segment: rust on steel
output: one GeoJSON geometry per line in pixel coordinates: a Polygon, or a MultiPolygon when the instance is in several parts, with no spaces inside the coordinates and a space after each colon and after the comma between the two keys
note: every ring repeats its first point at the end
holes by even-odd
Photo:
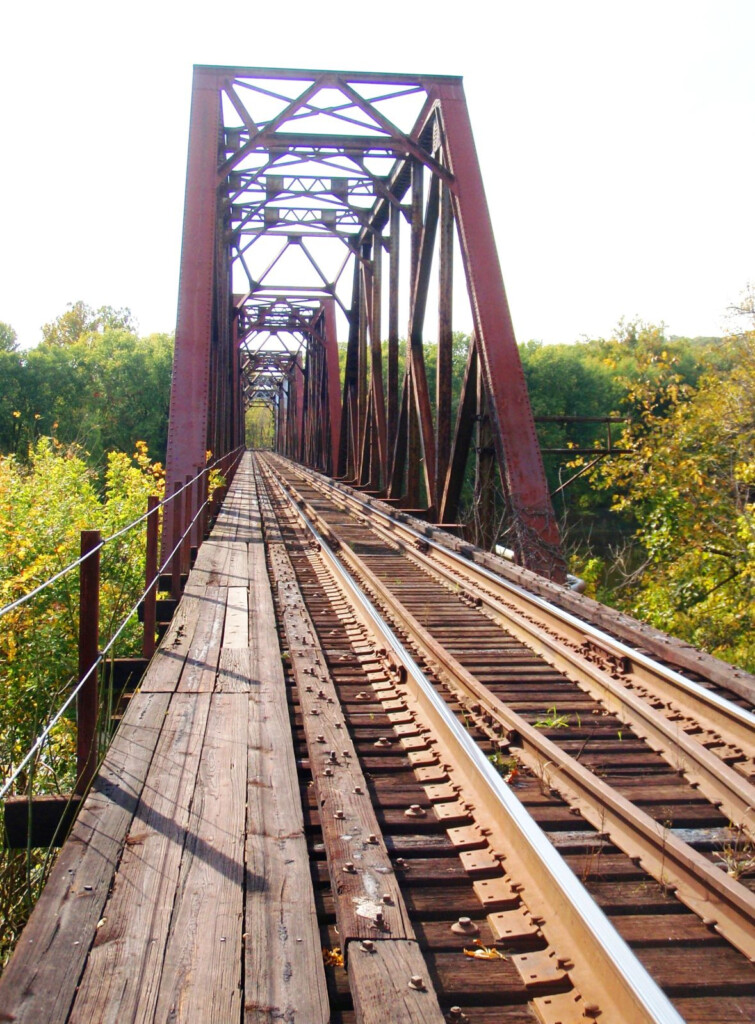
{"type": "MultiPolygon", "coordinates": [[[[466,509],[473,541],[490,546],[503,541],[523,566],[562,582],[564,563],[503,282],[460,77],[198,66],[194,72],[183,243],[167,463],[168,488],[204,463],[207,450],[221,456],[242,442],[244,407],[263,405],[274,423],[276,451],[418,512],[431,521],[451,523],[462,517],[460,498],[466,472],[473,474],[475,514],[466,509]],[[465,323],[473,323],[474,370],[452,425],[454,318],[466,310],[465,323]],[[454,250],[459,251],[467,292],[454,296],[454,250]],[[426,354],[426,343],[438,342],[434,391],[426,354]],[[338,333],[346,348],[343,382],[338,361],[338,333]],[[407,348],[401,369],[400,335],[407,348]]],[[[168,520],[163,541],[165,553],[173,543],[168,520]]]]}

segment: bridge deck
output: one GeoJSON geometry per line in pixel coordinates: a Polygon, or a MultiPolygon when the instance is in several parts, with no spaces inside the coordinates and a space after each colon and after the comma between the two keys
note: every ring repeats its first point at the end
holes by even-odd
{"type": "Polygon", "coordinates": [[[246,455],[211,536],[202,547],[173,621],[129,707],[92,789],[0,985],[0,1019],[34,1022],[239,1020],[266,1020],[277,1014],[316,1024],[328,1015],[320,942],[311,884],[281,663],[250,458],[246,455]]]}

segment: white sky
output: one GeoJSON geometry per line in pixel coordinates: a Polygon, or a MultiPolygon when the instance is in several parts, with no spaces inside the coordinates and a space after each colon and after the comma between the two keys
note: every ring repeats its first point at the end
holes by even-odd
{"type": "Polygon", "coordinates": [[[382,5],[354,0],[261,2],[257,0],[132,0],[122,4],[83,0],[5,3],[0,40],[0,320],[13,324],[23,345],[36,344],[40,327],[75,301],[131,307],[143,334],[174,328],[192,65],[196,63],[462,74],[518,339],[562,342],[608,334],[622,315],[666,323],[671,334],[721,334],[727,308],[755,277],[755,204],[752,199],[755,158],[755,2],[751,0],[477,0],[408,2],[382,5]]]}

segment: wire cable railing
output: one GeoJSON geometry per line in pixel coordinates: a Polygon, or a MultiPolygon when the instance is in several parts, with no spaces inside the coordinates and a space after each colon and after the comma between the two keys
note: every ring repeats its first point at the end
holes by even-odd
{"type": "MultiPolygon", "coordinates": [[[[66,698],[34,740],[19,763],[15,765],[0,789],[0,801],[6,797],[21,774],[42,750],[55,727],[87,685],[95,681],[98,669],[104,663],[128,624],[150,594],[156,594],[162,576],[171,565],[175,567],[191,533],[207,509],[213,505],[215,498],[207,493],[188,521],[182,524],[182,528],[170,551],[164,555],[162,562],[146,566],[146,585],[103,647],[96,655],[66,698]]],[[[113,534],[92,545],[85,553],[21,598],[0,609],[0,617],[25,603],[75,569],[81,569],[107,545],[153,517],[155,544],[157,536],[157,518],[162,509],[213,469],[222,464],[224,476],[232,479],[244,448],[240,447],[202,468],[169,496],[157,502],[153,502],[147,511],[113,534]]],[[[97,585],[99,588],[99,562],[97,562],[97,585]]],[[[145,616],[145,635],[150,626],[145,616]]]]}
{"type": "Polygon", "coordinates": [[[99,544],[83,555],[71,562],[52,576],[38,585],[32,590],[0,608],[0,618],[12,611],[20,607],[68,574],[108,544],[118,539],[139,525],[153,515],[158,514],[158,510],[167,506],[205,475],[231,456],[239,455],[241,448],[237,449],[225,456],[219,457],[199,470],[193,477],[180,486],[169,495],[161,499],[156,507],[147,511],[111,535],[101,540],[99,544]]]}

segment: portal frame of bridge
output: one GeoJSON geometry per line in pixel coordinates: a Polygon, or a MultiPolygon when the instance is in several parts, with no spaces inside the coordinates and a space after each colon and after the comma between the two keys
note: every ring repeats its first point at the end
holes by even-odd
{"type": "MultiPolygon", "coordinates": [[[[167,458],[167,485],[182,481],[205,462],[207,451],[220,456],[244,441],[244,405],[260,400],[274,408],[277,450],[445,525],[456,523],[468,460],[473,459],[478,518],[489,526],[499,486],[507,514],[506,542],[522,564],[556,580],[564,574],[558,534],[505,291],[460,77],[198,66],[194,71],[178,310],[167,458]],[[452,423],[453,260],[461,259],[474,329],[454,430],[452,423]],[[436,395],[433,409],[424,349],[428,302],[438,274],[436,395]],[[336,331],[337,315],[345,318],[348,334],[341,388],[336,331]],[[335,266],[315,251],[327,241],[341,245],[344,258],[335,266]],[[400,319],[408,307],[405,366],[400,380],[400,319]],[[286,279],[286,264],[311,270],[315,279],[286,279]]],[[[486,539],[488,544],[501,540],[496,524],[486,539]]]]}

